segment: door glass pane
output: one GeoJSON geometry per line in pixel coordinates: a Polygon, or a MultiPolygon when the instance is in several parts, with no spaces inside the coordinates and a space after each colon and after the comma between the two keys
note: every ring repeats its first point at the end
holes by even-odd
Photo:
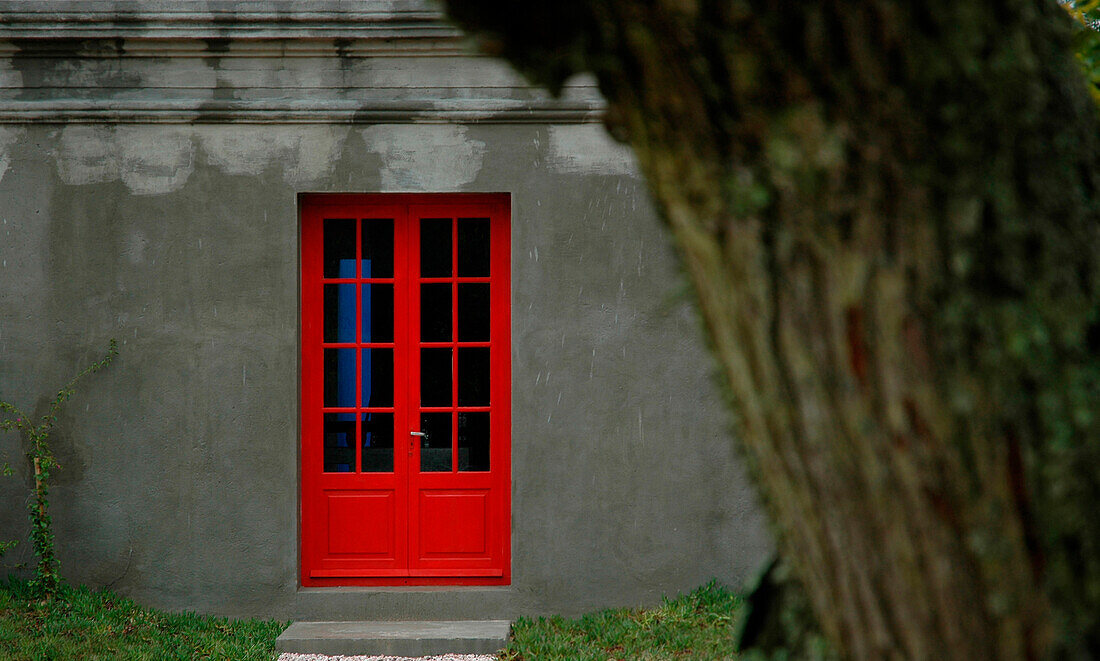
{"type": "Polygon", "coordinates": [[[393,384],[394,380],[393,349],[365,349],[362,353],[362,407],[387,407],[393,405],[393,384]]]}
{"type": "Polygon", "coordinates": [[[394,229],[393,219],[363,219],[361,228],[362,248],[361,253],[363,278],[386,278],[393,277],[394,229]]]}
{"type": "Polygon", "coordinates": [[[324,284],[323,288],[324,292],[324,342],[345,342],[352,343],[356,341],[355,334],[356,313],[355,284],[324,284]]]}
{"type": "Polygon", "coordinates": [[[450,277],[452,270],[452,248],[451,219],[421,219],[420,226],[421,277],[450,277]]]}
{"type": "Polygon", "coordinates": [[[350,472],[354,471],[355,455],[354,439],[356,431],[355,419],[357,414],[351,413],[325,413],[323,417],[324,432],[323,461],[323,472],[350,472]]]}
{"type": "Polygon", "coordinates": [[[489,380],[490,356],[488,347],[478,347],[474,348],[458,348],[458,405],[463,406],[482,406],[489,405],[489,380]]]}
{"type": "Polygon", "coordinates": [[[449,348],[426,348],[421,350],[421,405],[426,406],[450,406],[452,391],[452,364],[451,357],[453,351],[449,348]]]}
{"type": "Polygon", "coordinates": [[[490,457],[489,412],[458,412],[458,471],[488,471],[490,467],[490,457]]]}
{"type": "Polygon", "coordinates": [[[361,444],[362,472],[393,472],[394,457],[393,436],[394,430],[392,413],[369,413],[364,415],[361,425],[361,444]]]}
{"type": "Polygon", "coordinates": [[[427,435],[420,438],[420,472],[438,472],[451,470],[451,412],[441,413],[421,413],[421,431],[427,435]]]}
{"type": "Polygon", "coordinates": [[[394,303],[393,284],[367,284],[362,286],[362,342],[393,342],[394,303]]]}
{"type": "Polygon", "coordinates": [[[452,312],[451,301],[452,285],[448,283],[421,284],[421,341],[434,342],[448,342],[452,340],[452,312]]]}
{"type": "Polygon", "coordinates": [[[463,277],[490,276],[489,244],[490,238],[490,228],[488,219],[467,219],[463,218],[458,221],[457,231],[458,249],[457,253],[458,269],[458,276],[463,277]]]}
{"type": "Polygon", "coordinates": [[[324,386],[323,405],[327,407],[354,407],[356,392],[356,349],[324,349],[324,386]]]}
{"type": "Polygon", "coordinates": [[[327,278],[355,278],[355,260],[356,222],[352,219],[325,219],[323,223],[323,242],[324,246],[323,263],[323,276],[327,278]]]}
{"type": "Polygon", "coordinates": [[[458,341],[489,341],[490,314],[489,283],[458,283],[458,290],[458,341]]]}

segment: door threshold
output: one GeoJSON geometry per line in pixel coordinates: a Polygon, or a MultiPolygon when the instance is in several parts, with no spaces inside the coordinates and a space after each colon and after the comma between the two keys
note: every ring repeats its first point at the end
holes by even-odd
{"type": "Polygon", "coordinates": [[[448,593],[452,592],[493,593],[507,593],[516,590],[512,585],[404,585],[398,586],[299,586],[297,590],[299,594],[366,593],[448,593]]]}

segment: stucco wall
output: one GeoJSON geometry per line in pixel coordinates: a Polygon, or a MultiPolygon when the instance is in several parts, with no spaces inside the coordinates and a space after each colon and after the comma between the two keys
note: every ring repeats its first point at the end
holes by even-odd
{"type": "MultiPolygon", "coordinates": [[[[84,382],[60,422],[53,443],[60,463],[52,501],[63,575],[72,582],[107,585],[151,605],[218,613],[302,618],[499,617],[651,602],[711,579],[736,584],[760,563],[770,544],[739,464],[691,300],[629,150],[612,142],[591,118],[592,94],[561,122],[516,115],[483,122],[493,102],[479,80],[512,73],[492,60],[446,54],[416,61],[415,70],[433,72],[448,84],[399,123],[387,123],[368,113],[339,120],[340,108],[291,121],[178,119],[146,124],[122,115],[53,123],[25,98],[72,99],[74,80],[93,90],[133,63],[56,59],[5,60],[9,78],[52,80],[43,90],[0,99],[0,397],[40,411],[53,391],[116,336],[122,352],[114,366],[84,382]],[[512,193],[512,575],[509,587],[445,589],[298,589],[298,233],[296,195],[308,191],[479,191],[512,193]],[[482,89],[481,115],[464,115],[446,102],[482,89]]],[[[0,479],[0,537],[25,538],[26,469],[18,437],[0,435],[0,456],[14,463],[16,476],[0,479]]],[[[229,98],[245,98],[252,88],[225,83],[224,63],[191,58],[175,69],[211,67],[229,98]]],[[[289,82],[306,78],[284,72],[295,64],[269,57],[247,65],[289,82]]],[[[150,95],[151,73],[127,78],[131,99],[150,95]]],[[[2,570],[31,558],[26,542],[1,560],[2,570]]],[[[419,75],[406,74],[392,85],[413,88],[419,75]]],[[[515,86],[510,97],[549,98],[515,86]]],[[[90,92],[92,109],[110,106],[90,92]]],[[[381,64],[364,56],[359,71],[381,64]]],[[[325,59],[301,60],[325,70],[325,59]]]]}

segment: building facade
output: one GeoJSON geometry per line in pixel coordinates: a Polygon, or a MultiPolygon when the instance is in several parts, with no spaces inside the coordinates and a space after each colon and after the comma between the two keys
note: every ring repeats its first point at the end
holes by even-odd
{"type": "MultiPolygon", "coordinates": [[[[40,412],[54,391],[116,337],[122,353],[109,369],[82,382],[53,436],[59,464],[51,500],[63,575],[71,582],[110,587],[152,606],[223,614],[304,619],[495,618],[648,603],[715,578],[735,586],[762,561],[771,545],[742,471],[692,301],[630,151],[609,138],[600,124],[603,102],[589,77],[576,76],[555,99],[497,60],[477,54],[434,4],[418,0],[343,2],[60,1],[0,3],[0,398],[40,412]]],[[[28,474],[19,437],[0,436],[0,455],[18,470],[0,481],[0,536],[25,539],[28,474]]],[[[1,560],[5,570],[33,559],[25,542],[1,560]]]]}

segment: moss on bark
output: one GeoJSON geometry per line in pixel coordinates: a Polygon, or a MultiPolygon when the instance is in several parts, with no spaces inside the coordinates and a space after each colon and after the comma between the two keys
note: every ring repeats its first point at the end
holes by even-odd
{"type": "Polygon", "coordinates": [[[1051,1],[974,2],[694,0],[570,0],[555,3],[449,0],[453,16],[485,37],[485,45],[552,87],[574,70],[593,70],[610,102],[609,128],[634,147],[696,289],[710,340],[726,379],[741,441],[787,554],[825,635],[848,658],[1026,659],[1100,652],[1100,530],[1090,522],[1100,494],[1100,416],[1091,409],[1100,396],[1100,124],[1069,46],[1068,17],[1051,1]]]}

